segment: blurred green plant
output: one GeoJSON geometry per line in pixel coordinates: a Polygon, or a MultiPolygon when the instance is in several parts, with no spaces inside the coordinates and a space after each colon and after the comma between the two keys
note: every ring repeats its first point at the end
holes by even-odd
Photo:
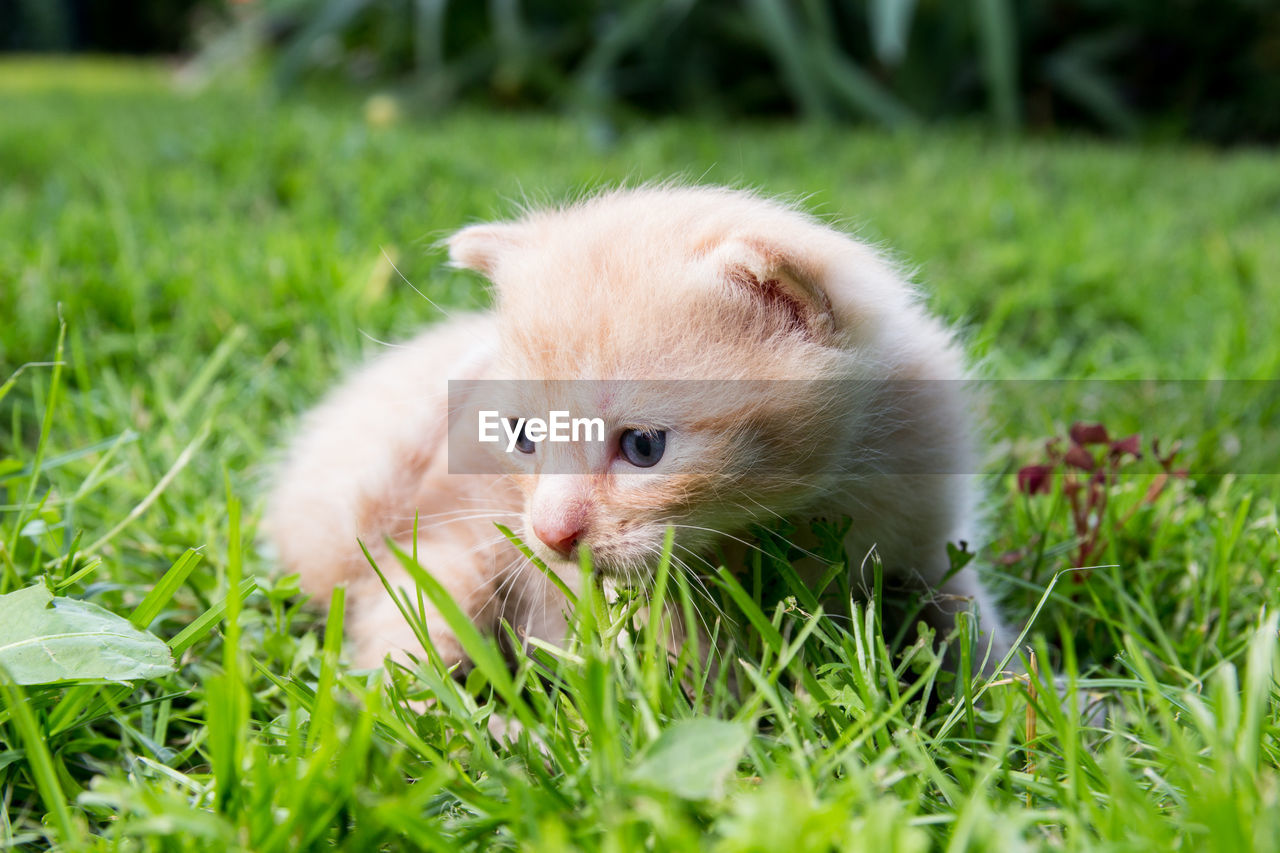
{"type": "Polygon", "coordinates": [[[1124,136],[1144,129],[1233,141],[1280,138],[1280,8],[1263,0],[1155,2],[1151,0],[968,0],[603,0],[571,4],[534,0],[244,0],[232,6],[234,25],[206,49],[203,65],[215,71],[259,52],[267,56],[277,82],[287,90],[306,80],[336,78],[399,88],[405,97],[430,109],[473,98],[503,105],[551,105],[605,120],[630,112],[693,112],[716,115],[797,114],[816,120],[860,119],[892,128],[921,120],[981,115],[1003,130],[1081,126],[1124,136]]]}
{"type": "Polygon", "coordinates": [[[126,4],[113,0],[5,0],[0,6],[0,50],[111,53],[174,53],[190,49],[199,40],[199,31],[223,15],[227,4],[222,0],[131,0],[126,4]]]}

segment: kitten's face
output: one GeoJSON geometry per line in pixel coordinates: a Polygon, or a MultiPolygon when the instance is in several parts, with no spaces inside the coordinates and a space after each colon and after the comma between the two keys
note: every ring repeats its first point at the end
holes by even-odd
{"type": "Polygon", "coordinates": [[[784,257],[750,232],[741,235],[745,214],[715,206],[693,210],[642,196],[626,205],[613,204],[595,212],[590,206],[506,226],[482,226],[459,233],[452,247],[456,262],[485,271],[496,284],[501,335],[500,374],[513,381],[503,417],[546,418],[554,411],[603,420],[603,441],[525,442],[505,459],[525,496],[524,540],[557,571],[575,571],[579,548],[589,548],[597,569],[620,578],[643,579],[658,559],[668,525],[676,530],[676,557],[689,561],[713,544],[721,532],[733,535],[754,522],[792,513],[820,498],[840,467],[841,418],[847,418],[847,401],[833,398],[825,379],[845,374],[850,351],[824,294],[794,255],[784,257]]]}
{"type": "Polygon", "coordinates": [[[821,423],[831,412],[827,401],[811,396],[826,384],[738,381],[660,380],[574,380],[562,382],[504,382],[513,392],[502,409],[513,417],[546,417],[556,410],[603,422],[598,432],[584,428],[577,442],[533,441],[526,433],[504,460],[525,498],[522,538],[556,571],[575,573],[580,548],[589,548],[596,569],[615,578],[644,581],[659,557],[668,525],[675,530],[675,557],[687,563],[698,559],[722,534],[737,535],[751,523],[789,514],[813,502],[838,466],[837,446],[821,423]]]}

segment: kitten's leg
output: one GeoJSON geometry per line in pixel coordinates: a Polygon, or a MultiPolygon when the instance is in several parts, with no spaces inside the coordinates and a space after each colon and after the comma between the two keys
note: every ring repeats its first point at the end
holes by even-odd
{"type": "MultiPolygon", "coordinates": [[[[979,664],[981,673],[989,676],[999,671],[1000,665],[1012,647],[1016,634],[1005,624],[996,601],[984,585],[975,569],[966,567],[953,575],[931,592],[931,599],[926,609],[926,618],[942,637],[954,630],[958,613],[976,609],[979,633],[974,646],[975,664],[979,664]]],[[[1013,665],[1018,664],[1015,657],[1013,665]]]]}
{"type": "MultiPolygon", "coordinates": [[[[973,567],[966,567],[947,577],[951,566],[945,556],[946,542],[953,539],[940,536],[931,548],[900,547],[883,554],[879,545],[856,539],[852,545],[846,542],[846,550],[855,566],[851,579],[853,588],[863,590],[867,597],[871,597],[871,554],[882,553],[885,577],[894,577],[920,590],[924,600],[921,616],[937,633],[940,641],[955,632],[957,613],[976,611],[979,633],[974,647],[975,665],[981,665],[981,672],[986,675],[995,674],[1017,636],[1005,623],[998,603],[973,567]]],[[[948,657],[953,668],[960,662],[950,651],[948,657]]]]}
{"type": "MultiPolygon", "coordinates": [[[[424,653],[415,633],[395,602],[380,584],[363,583],[352,589],[352,604],[348,624],[348,634],[353,644],[353,663],[360,668],[375,668],[381,666],[388,655],[398,663],[409,664],[409,653],[420,659],[424,653]]],[[[466,659],[460,645],[436,609],[428,602],[425,607],[425,624],[433,647],[447,666],[463,663],[466,659]]],[[[388,578],[391,583],[407,590],[410,602],[417,608],[412,580],[401,572],[388,578]]]]}
{"type": "MultiPolygon", "coordinates": [[[[885,574],[922,588],[925,599],[924,617],[942,640],[954,631],[958,613],[974,609],[979,620],[975,665],[981,664],[985,675],[995,673],[1017,636],[1005,626],[998,603],[973,566],[967,566],[952,574],[947,543],[976,541],[978,490],[972,477],[910,473],[879,478],[852,506],[852,527],[845,543],[854,571],[853,583],[869,591],[871,565],[868,561],[873,552],[881,557],[885,574]]],[[[911,462],[917,469],[928,470],[923,461],[911,462]]]]}
{"type": "MultiPolygon", "coordinates": [[[[943,634],[955,628],[955,613],[967,609],[969,601],[975,605],[980,617],[980,632],[975,647],[975,662],[982,664],[980,671],[982,675],[990,677],[1000,672],[999,665],[1012,647],[1018,632],[1002,620],[993,598],[973,569],[967,567],[943,585],[932,609],[935,621],[930,622],[943,634]]],[[[1105,721],[1107,709],[1103,694],[1092,693],[1082,688],[1076,693],[1074,704],[1084,725],[1102,725],[1105,721]]],[[[1054,678],[1054,684],[1060,699],[1065,700],[1069,685],[1065,677],[1061,675],[1054,678]]],[[[1022,662],[1015,656],[1006,668],[1019,678],[1027,677],[1022,662]]]]}
{"type": "MultiPolygon", "coordinates": [[[[528,576],[518,600],[509,601],[502,614],[511,623],[517,634],[527,642],[528,638],[535,637],[562,647],[567,641],[569,626],[569,605],[560,591],[539,571],[528,566],[528,576]]],[[[721,650],[713,644],[702,624],[689,628],[680,607],[666,604],[663,621],[665,628],[662,647],[673,662],[681,654],[687,644],[693,644],[693,650],[712,683],[720,678],[722,669],[727,671],[724,676],[731,692],[737,693],[737,678],[721,650]]],[[[638,608],[633,625],[638,629],[649,624],[651,613],[650,606],[638,608]]],[[[577,579],[564,581],[576,595],[579,591],[577,579]]],[[[604,595],[611,600],[615,593],[607,582],[604,595]]]]}
{"type": "MultiPolygon", "coordinates": [[[[396,662],[407,663],[409,653],[422,659],[423,649],[409,622],[370,567],[367,576],[352,585],[347,632],[354,646],[354,664],[370,668],[380,666],[388,655],[396,662]]],[[[482,555],[456,544],[421,540],[417,549],[421,565],[441,584],[472,622],[486,632],[491,629],[496,595],[493,580],[482,555]]],[[[417,612],[420,597],[423,605],[421,614],[431,645],[447,667],[460,664],[469,669],[465,652],[440,612],[424,594],[420,596],[413,579],[385,547],[372,552],[391,589],[406,592],[412,613],[417,612]]]]}
{"type": "MultiPolygon", "coordinates": [[[[364,663],[379,663],[384,652],[418,645],[363,555],[358,542],[368,545],[382,570],[400,569],[397,561],[382,545],[388,535],[401,543],[412,539],[417,517],[422,516],[424,528],[452,533],[473,523],[457,511],[488,495],[488,482],[447,479],[448,377],[473,378],[481,370],[495,333],[491,316],[478,314],[438,326],[408,343],[390,348],[349,377],[309,414],[276,469],[261,529],[282,570],[299,574],[302,587],[323,605],[336,584],[349,583],[352,594],[348,620],[364,663]]],[[[450,591],[467,599],[480,581],[463,571],[450,591]]],[[[440,565],[477,566],[476,557],[458,555],[455,561],[444,552],[440,565]]],[[[426,563],[437,558],[438,549],[425,543],[419,549],[426,563]]],[[[406,577],[397,576],[396,583],[412,586],[406,577]]],[[[440,627],[441,646],[451,646],[440,627]]]]}

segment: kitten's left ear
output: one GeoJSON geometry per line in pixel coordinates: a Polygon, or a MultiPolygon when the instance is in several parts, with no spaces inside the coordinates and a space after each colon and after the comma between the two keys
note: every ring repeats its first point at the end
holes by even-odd
{"type": "Polygon", "coordinates": [[[766,238],[752,237],[733,237],[720,244],[711,252],[710,259],[718,268],[722,279],[732,288],[759,301],[792,331],[800,332],[822,341],[835,333],[837,324],[830,300],[821,285],[822,269],[807,260],[804,253],[775,244],[766,238]]]}
{"type": "Polygon", "coordinates": [[[522,231],[520,226],[508,223],[485,223],[466,227],[453,234],[447,241],[450,264],[456,267],[470,269],[491,278],[504,256],[523,246],[522,231]]]}

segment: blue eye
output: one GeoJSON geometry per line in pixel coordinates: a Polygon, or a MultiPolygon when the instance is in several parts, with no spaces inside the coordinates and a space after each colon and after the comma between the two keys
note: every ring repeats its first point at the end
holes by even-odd
{"type": "MultiPolygon", "coordinates": [[[[535,449],[535,444],[528,436],[525,427],[522,425],[516,439],[515,446],[521,453],[528,454],[534,453],[535,449]]],[[[512,417],[507,420],[511,425],[513,429],[518,421],[512,417]]]]}
{"type": "Polygon", "coordinates": [[[625,459],[634,466],[644,468],[652,467],[662,458],[665,448],[666,438],[664,430],[646,431],[631,429],[623,432],[620,439],[620,450],[625,459]]]}

